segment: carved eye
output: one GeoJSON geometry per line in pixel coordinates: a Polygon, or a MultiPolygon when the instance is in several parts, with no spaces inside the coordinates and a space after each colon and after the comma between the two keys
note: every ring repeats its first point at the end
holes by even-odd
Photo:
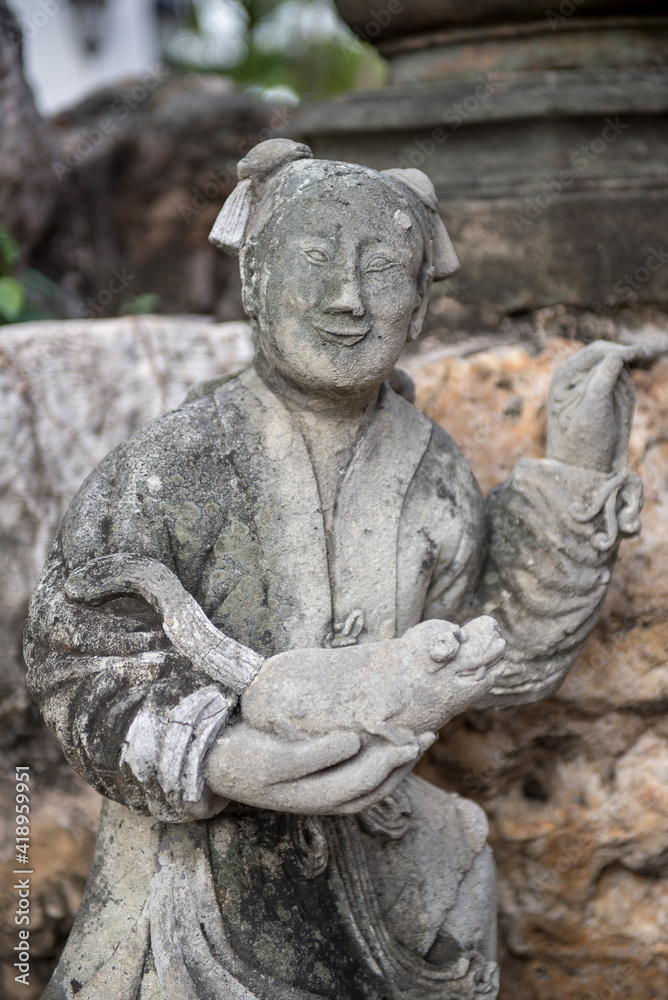
{"type": "Polygon", "coordinates": [[[394,266],[396,266],[397,262],[387,256],[380,254],[376,254],[367,261],[364,266],[364,273],[376,273],[384,271],[394,266]]]}
{"type": "Polygon", "coordinates": [[[329,262],[329,256],[323,251],[316,248],[310,248],[303,251],[307,259],[312,263],[318,265],[322,265],[329,262]]]}

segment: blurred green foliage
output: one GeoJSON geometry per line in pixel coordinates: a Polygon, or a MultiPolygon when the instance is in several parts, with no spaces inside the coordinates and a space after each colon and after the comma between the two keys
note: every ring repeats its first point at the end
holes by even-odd
{"type": "Polygon", "coordinates": [[[0,325],[12,323],[53,318],[56,314],[54,306],[61,294],[57,285],[38,271],[20,268],[20,250],[15,238],[0,224],[0,325]]]}
{"type": "Polygon", "coordinates": [[[155,313],[159,311],[160,301],[160,297],[159,293],[148,292],[130,297],[124,300],[119,310],[120,315],[143,315],[155,313]]]}
{"type": "MultiPolygon", "coordinates": [[[[215,71],[229,76],[243,86],[264,90],[288,88],[298,99],[317,100],[360,86],[371,87],[382,85],[386,76],[386,65],[373,47],[362,42],[339,20],[333,5],[325,0],[229,0],[231,9],[238,15],[242,30],[240,41],[241,56],[218,61],[189,59],[181,49],[180,58],[173,59],[179,69],[215,71]]],[[[196,0],[189,7],[189,28],[203,39],[208,31],[202,11],[210,0],[196,0]]]]}

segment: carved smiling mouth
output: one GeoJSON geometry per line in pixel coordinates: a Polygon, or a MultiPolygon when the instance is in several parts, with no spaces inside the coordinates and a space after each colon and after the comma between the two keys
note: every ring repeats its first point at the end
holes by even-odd
{"type": "Polygon", "coordinates": [[[321,338],[331,343],[335,343],[341,346],[352,346],[362,340],[368,333],[370,329],[370,325],[360,326],[352,326],[332,323],[325,326],[321,324],[314,324],[315,329],[317,330],[321,338]]]}

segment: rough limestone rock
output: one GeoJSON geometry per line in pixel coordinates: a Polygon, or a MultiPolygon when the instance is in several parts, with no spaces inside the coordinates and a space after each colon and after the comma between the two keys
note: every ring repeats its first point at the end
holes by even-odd
{"type": "Polygon", "coordinates": [[[2,328],[0,351],[0,748],[4,763],[0,780],[0,958],[4,979],[3,998],[32,1000],[41,994],[76,914],[92,853],[100,798],[72,772],[28,699],[21,650],[21,636],[27,605],[56,529],[77,487],[106,453],[140,425],[181,402],[191,384],[244,366],[251,354],[248,327],[244,323],[217,324],[191,317],[145,317],[108,320],[24,324],[2,328]],[[30,988],[14,982],[13,949],[16,944],[14,870],[14,768],[17,764],[31,767],[31,858],[33,862],[31,924],[32,971],[30,988]]]}

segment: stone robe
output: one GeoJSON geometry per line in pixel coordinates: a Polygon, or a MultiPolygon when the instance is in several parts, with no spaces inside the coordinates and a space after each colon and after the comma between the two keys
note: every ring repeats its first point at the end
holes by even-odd
{"type": "Polygon", "coordinates": [[[69,603],[62,588],[69,572],[93,558],[113,552],[133,552],[158,559],[175,572],[217,627],[264,655],[330,643],[352,618],[362,624],[360,643],[394,637],[425,618],[463,621],[480,610],[497,616],[507,641],[507,671],[492,697],[496,704],[535,700],[557,688],[599,614],[622,531],[640,502],[637,482],[624,473],[605,475],[548,461],[522,461],[507,482],[484,501],[467,463],[447,434],[385,385],[374,413],[360,434],[341,484],[328,536],[308,449],[290,413],[252,369],[146,426],[112,452],[81,486],[55,540],[31,606],[26,633],[29,684],[72,766],[105,796],[96,855],[82,907],[45,1000],[292,997],[368,1000],[475,995],[451,990],[453,976],[462,975],[462,956],[493,948],[494,897],[484,815],[476,806],[410,778],[387,800],[353,818],[290,817],[219,800],[204,785],[201,762],[230,714],[230,694],[172,650],[156,615],[126,597],[96,608],[69,603]]]}

